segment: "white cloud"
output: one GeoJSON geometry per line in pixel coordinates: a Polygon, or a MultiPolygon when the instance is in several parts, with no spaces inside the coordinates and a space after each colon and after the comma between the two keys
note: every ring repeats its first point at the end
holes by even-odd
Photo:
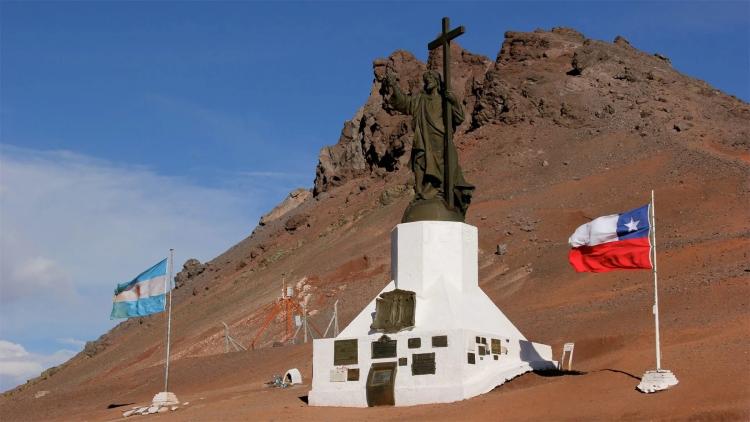
{"type": "Polygon", "coordinates": [[[4,391],[23,383],[30,379],[40,375],[42,371],[46,368],[58,365],[73,357],[77,352],[63,349],[48,355],[29,353],[22,345],[4,340],[0,340],[0,391],[4,391]]]}
{"type": "MultiPolygon", "coordinates": [[[[65,271],[53,260],[40,256],[27,255],[19,253],[20,249],[3,247],[2,252],[0,276],[4,281],[0,281],[0,304],[6,304],[27,297],[31,297],[41,291],[49,292],[67,297],[73,294],[71,276],[65,271]]],[[[13,243],[14,237],[10,232],[7,239],[13,243]]]]}
{"type": "Polygon", "coordinates": [[[67,337],[69,338],[60,338],[56,339],[58,343],[70,345],[77,347],[80,351],[85,345],[87,341],[80,340],[73,338],[67,337]]]}
{"type": "MultiPolygon", "coordinates": [[[[112,292],[116,284],[128,280],[167,255],[170,247],[175,248],[175,271],[187,258],[195,257],[203,261],[214,257],[249,234],[266,204],[261,198],[254,198],[245,191],[234,191],[197,186],[184,179],[164,176],[144,167],[118,165],[65,151],[46,152],[3,146],[0,162],[0,336],[25,344],[34,344],[46,350],[54,350],[56,339],[94,339],[115,324],[109,321],[112,292]]],[[[24,373],[39,369],[32,364],[43,362],[38,360],[15,362],[12,367],[24,373]]]]}
{"type": "Polygon", "coordinates": [[[21,345],[10,342],[4,340],[0,340],[0,359],[15,358],[23,357],[28,355],[28,353],[21,345]]]}

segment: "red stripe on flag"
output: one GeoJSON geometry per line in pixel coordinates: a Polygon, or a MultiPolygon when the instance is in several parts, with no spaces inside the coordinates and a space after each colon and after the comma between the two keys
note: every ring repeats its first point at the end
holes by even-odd
{"type": "Polygon", "coordinates": [[[605,243],[593,246],[585,246],[574,248],[569,251],[569,262],[577,272],[606,272],[621,269],[651,269],[652,265],[650,259],[650,245],[648,237],[643,237],[605,243]]]}

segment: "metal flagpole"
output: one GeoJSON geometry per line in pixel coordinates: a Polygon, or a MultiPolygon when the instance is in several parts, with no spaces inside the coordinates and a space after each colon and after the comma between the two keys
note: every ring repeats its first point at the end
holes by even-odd
{"type": "Polygon", "coordinates": [[[651,202],[649,206],[649,232],[651,247],[651,252],[652,266],[654,278],[654,299],[653,312],[655,320],[655,338],[656,360],[656,370],[649,370],[645,372],[637,389],[645,393],[651,393],[669,388],[679,383],[672,371],[661,368],[660,338],[659,323],[658,280],[657,260],[656,256],[655,215],[655,207],[654,192],[652,189],[651,194],[651,202]]]}
{"type": "Polygon", "coordinates": [[[303,306],[303,323],[304,339],[304,343],[307,343],[308,339],[308,334],[307,317],[306,306],[307,305],[303,306]]]}
{"type": "Polygon", "coordinates": [[[651,194],[651,203],[649,209],[649,216],[651,228],[652,244],[652,258],[654,282],[654,300],[653,311],[655,318],[655,333],[656,355],[656,369],[657,371],[661,370],[660,341],[659,323],[658,290],[658,276],[656,250],[656,238],[655,234],[656,230],[655,223],[654,192],[652,189],[651,194]]]}
{"type": "Polygon", "coordinates": [[[339,332],[338,317],[337,307],[338,303],[338,299],[337,299],[334,304],[334,337],[338,336],[339,332]]]}
{"type": "Polygon", "coordinates": [[[168,314],[167,329],[166,352],[165,377],[164,392],[168,392],[169,364],[170,350],[171,328],[172,297],[171,283],[173,275],[173,263],[174,249],[170,248],[169,265],[169,276],[165,283],[165,288],[168,289],[168,307],[169,305],[168,314]]]}

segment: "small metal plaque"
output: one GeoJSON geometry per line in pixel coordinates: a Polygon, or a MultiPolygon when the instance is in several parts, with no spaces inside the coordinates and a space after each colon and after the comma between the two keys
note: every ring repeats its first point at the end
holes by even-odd
{"type": "Polygon", "coordinates": [[[432,339],[432,347],[446,347],[448,346],[448,342],[446,334],[441,336],[433,336],[432,339]]]}
{"type": "Polygon", "coordinates": [[[403,358],[399,358],[398,364],[400,365],[398,366],[407,366],[407,358],[405,357],[401,357],[403,358]]]}
{"type": "Polygon", "coordinates": [[[384,335],[379,339],[371,343],[371,358],[375,359],[380,358],[391,358],[396,357],[396,349],[397,341],[390,339],[388,336],[384,335]]]}
{"type": "Polygon", "coordinates": [[[347,373],[347,381],[358,381],[359,379],[359,368],[348,368],[347,373]]]}
{"type": "Polygon", "coordinates": [[[467,360],[469,364],[475,364],[476,362],[475,358],[475,354],[470,352],[467,355],[467,360]]]}
{"type": "Polygon", "coordinates": [[[494,360],[498,360],[498,355],[493,355],[494,359],[494,360]]]}
{"type": "Polygon", "coordinates": [[[333,382],[345,382],[347,379],[347,369],[342,367],[338,367],[333,369],[330,371],[330,381],[333,382]]]}
{"type": "Polygon", "coordinates": [[[487,345],[487,339],[483,337],[481,339],[481,343],[485,345],[487,345]]]}
{"type": "Polygon", "coordinates": [[[478,335],[477,337],[476,335],[475,342],[479,344],[480,342],[481,344],[481,339],[478,335]]]}
{"type": "Polygon", "coordinates": [[[478,348],[478,354],[481,356],[483,356],[487,354],[487,351],[485,346],[483,345],[479,345],[478,348]]]}
{"type": "Polygon", "coordinates": [[[435,352],[431,353],[412,354],[412,375],[420,375],[435,374],[435,352]]]}
{"type": "Polygon", "coordinates": [[[348,340],[334,340],[334,365],[338,366],[343,365],[358,364],[358,343],[357,339],[352,339],[348,340]]]}
{"type": "Polygon", "coordinates": [[[373,372],[373,376],[371,386],[379,386],[388,385],[393,383],[392,379],[393,377],[393,371],[389,369],[380,369],[382,370],[377,370],[373,372]]]}
{"type": "Polygon", "coordinates": [[[417,348],[421,347],[421,338],[417,337],[418,338],[409,338],[408,341],[408,348],[417,348]]]}
{"type": "Polygon", "coordinates": [[[493,354],[500,354],[501,352],[501,343],[499,339],[491,339],[491,350],[493,354]]]}

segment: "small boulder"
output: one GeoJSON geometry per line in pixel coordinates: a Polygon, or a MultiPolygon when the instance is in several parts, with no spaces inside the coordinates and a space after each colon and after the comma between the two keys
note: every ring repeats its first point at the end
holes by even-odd
{"type": "Polygon", "coordinates": [[[507,244],[499,244],[496,246],[496,250],[495,254],[501,256],[505,255],[507,252],[507,244]]]}

